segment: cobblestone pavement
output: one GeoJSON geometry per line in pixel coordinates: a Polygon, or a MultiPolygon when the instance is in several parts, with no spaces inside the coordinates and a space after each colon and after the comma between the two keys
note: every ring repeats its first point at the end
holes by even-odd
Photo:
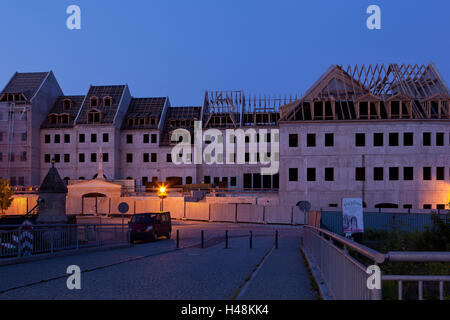
{"type": "Polygon", "coordinates": [[[310,277],[299,249],[300,227],[238,224],[225,224],[175,221],[171,240],[161,238],[157,243],[139,243],[129,248],[83,254],[0,267],[0,299],[37,299],[41,300],[68,299],[153,299],[212,300],[247,299],[251,300],[278,299],[298,300],[303,299],[316,299],[316,293],[310,288],[310,277]],[[78,265],[81,269],[81,290],[69,290],[66,285],[67,277],[66,270],[69,265],[78,265]],[[200,247],[200,230],[204,230],[205,239],[204,248],[200,247]],[[275,230],[279,231],[279,248],[274,250],[275,238],[275,230]],[[225,249],[225,230],[229,230],[229,249],[225,249]],[[180,234],[180,249],[176,248],[176,229],[180,234]],[[250,249],[249,231],[253,233],[252,249],[250,249]]]}

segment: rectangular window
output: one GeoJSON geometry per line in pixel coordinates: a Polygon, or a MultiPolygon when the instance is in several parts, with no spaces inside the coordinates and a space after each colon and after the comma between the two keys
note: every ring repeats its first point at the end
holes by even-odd
{"type": "Polygon", "coordinates": [[[133,142],[133,135],[129,134],[127,135],[126,136],[126,143],[128,144],[132,144],[133,142]]]}
{"type": "Polygon", "coordinates": [[[210,184],[211,182],[211,177],[209,176],[205,176],[204,179],[204,183],[206,184],[210,184]]]}
{"type": "Polygon", "coordinates": [[[394,181],[400,180],[399,179],[399,168],[397,167],[390,167],[389,170],[389,180],[394,181]]]}
{"type": "Polygon", "coordinates": [[[61,158],[60,160],[60,154],[55,154],[54,157],[54,159],[56,163],[60,163],[61,158]]]}
{"type": "Polygon", "coordinates": [[[108,143],[109,141],[109,134],[107,133],[103,133],[103,143],[108,143]]]}
{"type": "Polygon", "coordinates": [[[23,162],[27,161],[27,152],[22,152],[21,157],[21,161],[23,162]]]}
{"type": "Polygon", "coordinates": [[[289,168],[289,181],[292,182],[298,181],[298,168],[289,168]]]}
{"type": "Polygon", "coordinates": [[[91,162],[95,163],[96,161],[97,163],[97,153],[91,153],[91,157],[90,155],[91,159],[91,162]]]}
{"type": "Polygon", "coordinates": [[[289,147],[298,147],[298,135],[296,134],[289,134],[289,147]]]}
{"type": "Polygon", "coordinates": [[[51,161],[51,155],[49,154],[45,154],[44,159],[45,163],[50,163],[51,161]]]}
{"type": "Polygon", "coordinates": [[[128,153],[127,155],[126,153],[126,162],[128,163],[132,163],[133,161],[133,154],[128,153]]]}
{"type": "Polygon", "coordinates": [[[424,167],[423,170],[423,180],[427,180],[426,181],[432,180],[432,176],[431,167],[424,167]]]}
{"type": "Polygon", "coordinates": [[[80,153],[79,156],[79,161],[80,163],[84,163],[85,161],[85,154],[84,153],[80,153]]]}
{"type": "Polygon", "coordinates": [[[445,210],[446,205],[444,204],[437,204],[436,207],[437,210],[445,210]]]}
{"type": "Polygon", "coordinates": [[[97,134],[91,134],[91,143],[97,143],[97,134]]]}
{"type": "Polygon", "coordinates": [[[151,137],[151,142],[152,144],[156,144],[157,142],[157,134],[152,134],[151,137]]]}
{"type": "Polygon", "coordinates": [[[45,139],[43,140],[45,140],[45,144],[50,144],[51,142],[51,136],[49,135],[45,135],[45,139]]]}
{"type": "Polygon", "coordinates": [[[423,208],[426,209],[432,209],[432,205],[430,204],[424,204],[423,208]]]}
{"type": "Polygon", "coordinates": [[[316,135],[314,134],[307,134],[307,147],[315,147],[316,145],[316,135]]]}
{"type": "Polygon", "coordinates": [[[407,181],[414,180],[414,168],[412,167],[404,167],[404,173],[403,171],[404,176],[404,180],[409,180],[407,181]]]}
{"type": "Polygon", "coordinates": [[[316,181],[316,168],[307,168],[307,181],[316,181]]]}
{"type": "Polygon", "coordinates": [[[374,181],[383,181],[384,179],[384,168],[382,167],[375,167],[374,170],[374,181]]]}
{"type": "Polygon", "coordinates": [[[355,180],[358,181],[365,181],[365,167],[358,167],[360,168],[355,168],[355,180]]]}
{"type": "Polygon", "coordinates": [[[429,132],[424,132],[423,135],[423,146],[431,146],[431,133],[429,132]]]}
{"type": "Polygon", "coordinates": [[[144,153],[143,156],[143,161],[144,163],[148,163],[150,161],[150,157],[149,153],[144,153]]]}
{"type": "Polygon", "coordinates": [[[334,181],[334,168],[325,168],[325,181],[334,181]]]}
{"type": "Polygon", "coordinates": [[[85,143],[85,134],[79,134],[79,143],[85,143]]]}
{"type": "Polygon", "coordinates": [[[60,135],[58,134],[57,133],[54,137],[54,142],[55,144],[59,144],[60,142],[60,135]]]}
{"type": "Polygon", "coordinates": [[[70,161],[70,154],[64,154],[64,161],[65,163],[69,163],[70,161]]]}
{"type": "Polygon", "coordinates": [[[169,152],[166,156],[166,162],[168,163],[172,163],[172,154],[170,153],[169,152]]]}
{"type": "Polygon", "coordinates": [[[444,133],[436,133],[436,146],[444,146],[444,133]]]}
{"type": "Polygon", "coordinates": [[[389,133],[389,146],[399,146],[399,133],[389,133]]]}
{"type": "Polygon", "coordinates": [[[363,133],[359,133],[355,134],[355,146],[358,147],[364,147],[365,145],[365,134],[363,133]]]}
{"type": "Polygon", "coordinates": [[[22,133],[21,139],[23,142],[27,141],[27,133],[25,132],[26,133],[22,133]]]}
{"type": "Polygon", "coordinates": [[[70,134],[65,134],[64,137],[64,143],[70,143],[70,134]]]}
{"type": "Polygon", "coordinates": [[[156,163],[157,161],[157,153],[152,153],[151,156],[151,161],[152,163],[156,163]]]}
{"type": "Polygon", "coordinates": [[[4,153],[0,152],[0,162],[4,161],[3,160],[3,154],[4,153]]]}
{"type": "Polygon", "coordinates": [[[231,177],[230,180],[230,186],[235,187],[237,185],[237,181],[236,177],[231,177]]]}
{"type": "Polygon", "coordinates": [[[445,168],[443,167],[437,167],[436,170],[436,179],[439,180],[445,180],[445,168]]]}
{"type": "MultiPolygon", "coordinates": [[[[3,140],[3,134],[1,131],[0,136],[0,142],[4,141],[3,140]]],[[[48,134],[49,138],[50,139],[50,137],[48,134]]],[[[49,141],[48,143],[50,143],[50,140],[49,141]]]]}
{"type": "Polygon", "coordinates": [[[334,134],[332,133],[326,133],[325,136],[325,147],[333,147],[334,145],[334,134]]]}
{"type": "Polygon", "coordinates": [[[413,146],[414,144],[414,133],[408,132],[407,132],[403,134],[404,142],[404,146],[413,146]]]}
{"type": "Polygon", "coordinates": [[[102,161],[105,162],[109,162],[109,154],[107,153],[103,153],[103,156],[102,161]]]}
{"type": "Polygon", "coordinates": [[[145,144],[149,144],[150,142],[150,138],[149,134],[144,134],[143,137],[143,143],[145,144]]]}
{"type": "Polygon", "coordinates": [[[374,141],[373,142],[374,147],[382,147],[384,144],[384,134],[382,133],[374,133],[373,137],[374,141]]]}
{"type": "Polygon", "coordinates": [[[25,180],[23,176],[22,177],[18,177],[18,185],[20,186],[24,186],[25,184],[25,180]]]}

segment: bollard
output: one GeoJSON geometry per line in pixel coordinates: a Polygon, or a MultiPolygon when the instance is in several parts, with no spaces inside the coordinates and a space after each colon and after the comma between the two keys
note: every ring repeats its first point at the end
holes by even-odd
{"type": "Polygon", "coordinates": [[[249,237],[250,245],[250,249],[253,249],[253,234],[251,230],[250,232],[250,239],[249,237]]]}
{"type": "Polygon", "coordinates": [[[275,249],[278,249],[278,239],[279,235],[278,234],[278,230],[276,230],[275,237],[275,249]]]}
{"type": "Polygon", "coordinates": [[[203,250],[204,246],[204,232],[202,229],[201,234],[201,247],[203,250]]]}
{"type": "Polygon", "coordinates": [[[225,233],[225,249],[228,249],[228,230],[226,230],[225,233]]]}
{"type": "Polygon", "coordinates": [[[179,245],[179,230],[177,230],[176,233],[176,248],[179,249],[180,248],[179,245]]]}

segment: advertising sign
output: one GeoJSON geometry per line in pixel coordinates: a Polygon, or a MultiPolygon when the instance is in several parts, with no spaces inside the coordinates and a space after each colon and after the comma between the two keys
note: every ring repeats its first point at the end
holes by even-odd
{"type": "Polygon", "coordinates": [[[364,231],[363,220],[363,202],[361,198],[345,198],[342,200],[343,216],[343,228],[344,232],[349,234],[356,233],[360,233],[364,231]]]}

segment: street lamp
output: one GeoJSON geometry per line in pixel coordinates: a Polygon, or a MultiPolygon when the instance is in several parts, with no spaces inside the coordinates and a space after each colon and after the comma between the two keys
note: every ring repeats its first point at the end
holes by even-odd
{"type": "Polygon", "coordinates": [[[163,185],[159,187],[159,191],[158,195],[161,200],[161,204],[160,209],[161,213],[163,210],[163,201],[165,197],[166,199],[167,195],[167,190],[165,186],[163,185]]]}

